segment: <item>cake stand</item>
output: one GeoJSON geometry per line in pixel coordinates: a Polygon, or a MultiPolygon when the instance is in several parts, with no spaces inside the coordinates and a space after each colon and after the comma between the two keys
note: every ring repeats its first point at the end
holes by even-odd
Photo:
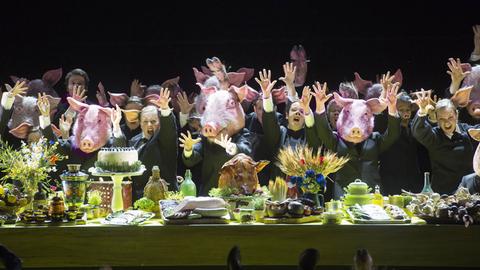
{"type": "Polygon", "coordinates": [[[120,211],[124,209],[123,204],[123,198],[121,182],[122,183],[124,177],[138,176],[143,174],[145,170],[145,166],[141,165],[140,169],[135,172],[108,172],[98,171],[96,167],[92,167],[88,170],[93,176],[110,177],[112,178],[113,184],[112,200],[111,205],[112,212],[120,211]]]}

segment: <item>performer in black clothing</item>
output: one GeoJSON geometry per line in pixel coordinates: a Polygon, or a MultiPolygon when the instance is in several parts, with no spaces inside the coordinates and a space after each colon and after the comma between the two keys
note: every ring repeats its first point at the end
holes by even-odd
{"type": "Polygon", "coordinates": [[[422,145],[417,142],[413,136],[411,129],[411,116],[418,109],[406,92],[401,92],[397,97],[397,109],[401,118],[401,127],[399,139],[387,150],[380,155],[380,175],[382,180],[381,193],[387,195],[400,194],[402,189],[413,192],[420,192],[423,184],[423,176],[420,163],[429,157],[426,151],[422,145]],[[427,156],[420,157],[421,153],[427,156]]]}
{"type": "Polygon", "coordinates": [[[184,148],[182,157],[184,162],[187,167],[191,167],[201,162],[202,166],[202,175],[201,184],[198,190],[200,195],[207,195],[210,189],[217,186],[218,182],[218,174],[224,163],[238,153],[243,153],[250,156],[252,151],[250,134],[248,130],[244,128],[245,122],[245,116],[242,108],[240,104],[250,90],[246,85],[241,88],[233,87],[228,91],[212,89],[208,94],[206,107],[202,117],[202,134],[201,138],[193,139],[190,133],[185,134],[181,134],[180,142],[183,144],[179,145],[184,148]]]}
{"type": "MultiPolygon", "coordinates": [[[[143,108],[140,114],[140,123],[142,132],[128,141],[128,145],[133,147],[138,150],[139,159],[145,166],[147,172],[151,170],[153,166],[159,166],[161,177],[167,181],[169,185],[169,190],[177,190],[177,182],[176,178],[177,168],[177,133],[175,117],[168,105],[170,92],[165,89],[161,89],[159,98],[155,103],[160,109],[161,116],[159,117],[158,113],[159,109],[155,106],[150,105],[143,108]]],[[[148,180],[148,175],[143,175],[138,177],[134,177],[133,182],[134,197],[137,199],[143,197],[143,190],[148,180]]]]}
{"type": "Polygon", "coordinates": [[[342,169],[337,172],[335,178],[335,186],[334,197],[339,198],[343,193],[342,188],[358,178],[363,180],[370,186],[374,186],[381,183],[378,166],[379,164],[379,155],[386,150],[397,140],[400,133],[400,119],[397,112],[396,105],[396,92],[398,89],[398,84],[391,85],[387,91],[386,100],[381,102],[375,98],[368,101],[349,99],[344,99],[335,92],[335,99],[343,108],[341,113],[337,122],[337,132],[332,131],[328,122],[325,111],[325,102],[330,98],[332,94],[326,95],[326,84],[322,86],[318,83],[314,88],[315,92],[314,95],[317,103],[315,117],[310,113],[306,113],[306,125],[309,127],[315,126],[318,135],[321,141],[328,150],[336,152],[340,156],[348,156],[349,160],[342,169]],[[385,109],[383,102],[387,104],[389,112],[388,127],[386,133],[382,134],[373,131],[373,114],[381,111],[385,109]]]}
{"type": "Polygon", "coordinates": [[[477,143],[469,135],[467,130],[473,127],[464,123],[458,123],[458,116],[456,108],[453,102],[448,99],[443,99],[437,102],[435,109],[438,126],[432,127],[428,121],[426,113],[430,98],[430,92],[423,91],[416,93],[417,97],[415,101],[419,107],[419,110],[413,121],[412,130],[415,139],[427,148],[431,162],[432,172],[432,187],[435,192],[452,194],[454,192],[463,176],[469,174],[473,171],[472,164],[472,160],[477,143]]]}

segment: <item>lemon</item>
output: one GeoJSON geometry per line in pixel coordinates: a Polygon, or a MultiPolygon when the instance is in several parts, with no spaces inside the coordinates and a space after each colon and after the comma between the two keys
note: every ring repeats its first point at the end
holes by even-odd
{"type": "Polygon", "coordinates": [[[15,204],[17,200],[16,196],[12,195],[7,195],[7,202],[11,204],[15,204]]]}

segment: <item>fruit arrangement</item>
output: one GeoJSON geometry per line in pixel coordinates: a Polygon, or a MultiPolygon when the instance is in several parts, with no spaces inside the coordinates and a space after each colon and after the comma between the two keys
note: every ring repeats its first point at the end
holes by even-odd
{"type": "Polygon", "coordinates": [[[21,193],[19,189],[13,185],[9,184],[4,185],[0,185],[0,218],[6,223],[14,223],[16,219],[16,214],[22,211],[24,207],[28,204],[28,200],[25,195],[21,193]]]}
{"type": "Polygon", "coordinates": [[[315,202],[309,199],[303,198],[298,199],[287,199],[281,202],[277,201],[266,201],[266,216],[273,218],[285,218],[283,217],[292,218],[301,218],[307,216],[316,215],[320,215],[324,212],[322,207],[315,207],[315,202]]]}
{"type": "Polygon", "coordinates": [[[407,209],[411,211],[415,215],[425,220],[429,223],[439,224],[444,223],[456,223],[463,224],[467,227],[471,224],[480,223],[480,194],[471,195],[467,188],[459,188],[454,195],[441,195],[437,193],[427,194],[413,194],[409,193],[413,198],[411,202],[407,205],[407,209]]]}

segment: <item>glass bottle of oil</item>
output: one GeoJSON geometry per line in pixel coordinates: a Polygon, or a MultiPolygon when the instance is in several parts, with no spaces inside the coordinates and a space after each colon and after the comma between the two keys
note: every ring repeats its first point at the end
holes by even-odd
{"type": "Polygon", "coordinates": [[[376,185],[375,187],[375,191],[373,195],[373,198],[372,203],[383,207],[383,203],[384,203],[382,194],[380,193],[380,189],[379,185],[376,185]]]}

